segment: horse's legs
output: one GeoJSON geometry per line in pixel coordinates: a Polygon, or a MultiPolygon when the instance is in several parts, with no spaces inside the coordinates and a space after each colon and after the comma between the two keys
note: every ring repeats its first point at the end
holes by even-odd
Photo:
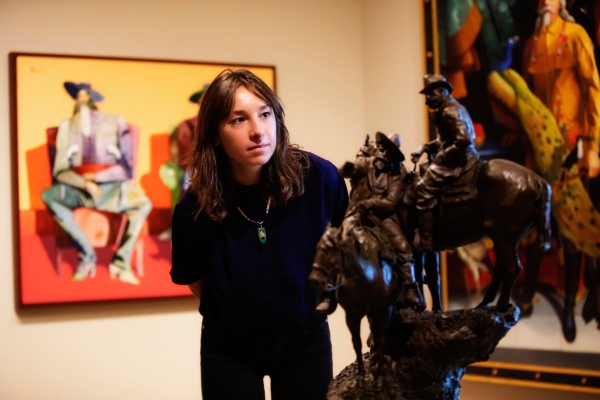
{"type": "Polygon", "coordinates": [[[425,265],[425,253],[415,252],[414,255],[414,271],[415,281],[421,293],[423,293],[423,283],[424,285],[423,273],[425,265]]]}
{"type": "Polygon", "coordinates": [[[576,335],[576,328],[574,316],[574,310],[579,283],[581,270],[582,253],[578,251],[571,253],[566,249],[572,246],[566,246],[564,253],[565,265],[565,292],[563,314],[561,324],[562,322],[563,335],[568,342],[574,342],[576,335]]]}
{"type": "Polygon", "coordinates": [[[362,346],[360,334],[360,323],[362,319],[362,315],[356,314],[346,311],[346,323],[351,333],[352,341],[355,352],[357,356],[357,363],[360,377],[364,377],[364,365],[362,355],[362,346]]]}
{"type": "Polygon", "coordinates": [[[371,314],[370,323],[370,329],[373,337],[374,345],[374,357],[371,361],[371,366],[377,365],[375,376],[378,376],[383,366],[384,360],[384,350],[386,339],[386,331],[390,318],[390,308],[385,309],[371,314]]]}
{"type": "Polygon", "coordinates": [[[438,311],[442,310],[440,291],[439,264],[439,252],[428,252],[424,254],[424,263],[426,274],[426,282],[432,297],[432,311],[438,311]]]}
{"type": "Polygon", "coordinates": [[[502,289],[500,297],[497,303],[497,307],[501,310],[507,309],[510,303],[510,298],[513,286],[522,269],[518,255],[517,248],[517,242],[500,242],[496,254],[498,255],[499,251],[503,252],[506,255],[502,258],[506,261],[503,270],[502,285],[502,289]]]}
{"type": "Polygon", "coordinates": [[[526,249],[526,255],[525,278],[524,287],[519,304],[521,311],[521,316],[526,317],[531,315],[533,308],[533,300],[536,290],[542,258],[543,252],[538,239],[536,238],[534,242],[528,245],[526,249]]]}
{"type": "Polygon", "coordinates": [[[507,262],[505,255],[499,248],[496,241],[492,241],[494,242],[494,250],[496,257],[496,261],[495,265],[493,269],[492,280],[485,294],[481,303],[477,307],[479,308],[485,306],[494,301],[500,286],[502,277],[502,272],[506,267],[507,262]]]}
{"type": "MultiPolygon", "coordinates": [[[[506,279],[508,271],[512,268],[511,263],[511,255],[516,258],[516,245],[514,249],[501,238],[492,238],[494,245],[494,252],[496,256],[496,262],[493,271],[492,280],[481,303],[477,307],[481,307],[485,306],[494,301],[500,287],[506,279]]],[[[512,283],[511,286],[508,290],[510,296],[510,291],[512,287],[512,283]]],[[[500,305],[500,300],[497,304],[500,305]]]]}

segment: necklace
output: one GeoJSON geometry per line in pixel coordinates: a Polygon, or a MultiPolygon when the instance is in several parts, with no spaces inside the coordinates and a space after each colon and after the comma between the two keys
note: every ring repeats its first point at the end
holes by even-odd
{"type": "Polygon", "coordinates": [[[269,197],[267,203],[265,215],[265,218],[261,221],[255,221],[251,219],[243,212],[239,206],[236,206],[241,215],[248,221],[255,224],[258,224],[257,232],[259,240],[263,245],[266,241],[266,231],[264,227],[263,228],[263,224],[266,220],[268,216],[270,206],[271,198],[272,197],[269,197]]]}

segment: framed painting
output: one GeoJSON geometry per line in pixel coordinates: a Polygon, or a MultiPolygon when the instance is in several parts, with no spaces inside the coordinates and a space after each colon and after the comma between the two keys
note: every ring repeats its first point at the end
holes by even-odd
{"type": "MultiPolygon", "coordinates": [[[[506,158],[530,168],[545,178],[553,188],[552,209],[554,234],[551,249],[544,254],[532,245],[532,238],[525,239],[519,250],[524,268],[514,289],[512,302],[521,307],[521,320],[500,343],[489,362],[477,364],[469,368],[464,379],[468,380],[594,393],[600,393],[600,349],[597,345],[600,335],[600,264],[596,260],[600,256],[600,178],[594,177],[592,158],[597,157],[600,132],[600,91],[598,63],[600,59],[600,2],[592,0],[543,1],[533,0],[423,0],[425,59],[427,73],[443,74],[453,87],[452,95],[468,109],[473,121],[478,152],[483,159],[506,158]],[[559,200],[566,197],[574,199],[571,205],[559,200]],[[568,220],[578,222],[574,230],[568,220]]],[[[446,309],[475,307],[490,283],[495,260],[492,246],[485,240],[471,246],[445,252],[443,295],[446,309]]],[[[430,124],[430,137],[435,137],[435,127],[430,124]]]]}
{"type": "Polygon", "coordinates": [[[45,54],[9,53],[9,65],[15,272],[17,305],[21,307],[54,304],[184,296],[189,295],[189,289],[171,283],[169,274],[171,258],[170,227],[172,209],[186,188],[186,168],[184,155],[190,148],[201,95],[211,81],[225,68],[248,68],[275,90],[275,68],[271,66],[203,62],[45,54]]]}

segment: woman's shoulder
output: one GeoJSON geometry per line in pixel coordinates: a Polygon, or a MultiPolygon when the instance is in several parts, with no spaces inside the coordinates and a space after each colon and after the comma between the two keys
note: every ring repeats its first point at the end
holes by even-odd
{"type": "MultiPolygon", "coordinates": [[[[194,219],[197,211],[198,197],[194,194],[190,192],[186,192],[176,205],[174,211],[174,217],[188,217],[194,219]]],[[[204,215],[202,212],[197,219],[199,221],[203,219],[204,215]]]]}
{"type": "Polygon", "coordinates": [[[303,151],[309,160],[309,175],[317,175],[321,176],[325,178],[337,178],[338,170],[332,162],[313,153],[307,151],[303,151]]]}

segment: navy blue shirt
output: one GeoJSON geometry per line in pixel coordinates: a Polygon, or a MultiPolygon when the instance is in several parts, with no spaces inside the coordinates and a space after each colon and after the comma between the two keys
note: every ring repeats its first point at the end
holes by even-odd
{"type": "Polygon", "coordinates": [[[265,218],[266,204],[258,187],[238,185],[237,204],[228,208],[228,216],[220,223],[211,222],[203,213],[194,221],[194,213],[197,199],[195,195],[186,194],[176,206],[173,217],[172,236],[172,281],[177,284],[190,284],[206,277],[201,302],[200,311],[204,318],[218,324],[245,330],[263,329],[275,324],[290,322],[295,323],[313,317],[318,295],[310,286],[307,279],[312,267],[317,243],[329,222],[336,226],[341,223],[348,203],[348,196],[345,182],[339,175],[334,165],[322,158],[307,152],[310,162],[309,172],[305,180],[305,191],[303,195],[288,202],[285,207],[272,206],[263,225],[266,230],[267,239],[264,244],[260,243],[257,232],[258,225],[247,221],[235,207],[240,207],[249,218],[255,221],[261,221],[265,218]]]}

